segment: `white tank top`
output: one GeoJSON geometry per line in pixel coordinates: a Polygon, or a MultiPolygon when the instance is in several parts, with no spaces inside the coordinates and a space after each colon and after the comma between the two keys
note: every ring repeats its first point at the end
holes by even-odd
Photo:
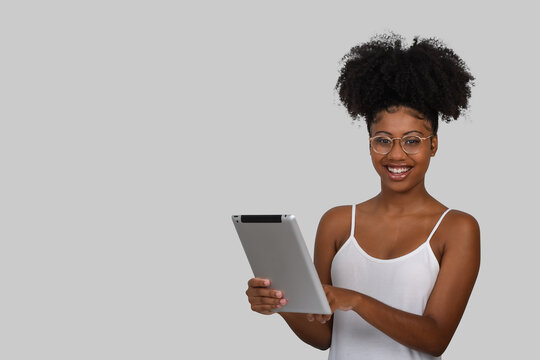
{"type": "MultiPolygon", "coordinates": [[[[411,252],[400,257],[389,259],[381,259],[370,256],[360,246],[354,237],[355,221],[355,205],[352,209],[351,235],[334,256],[331,267],[331,278],[334,286],[350,289],[372,297],[388,305],[407,312],[422,315],[438,275],[439,265],[430,245],[430,240],[444,217],[452,209],[447,209],[441,216],[425,242],[411,252]]],[[[339,311],[334,312],[332,339],[329,355],[329,360],[362,359],[391,360],[414,359],[440,359],[429,354],[411,349],[397,342],[367,322],[354,311],[339,311]]]]}

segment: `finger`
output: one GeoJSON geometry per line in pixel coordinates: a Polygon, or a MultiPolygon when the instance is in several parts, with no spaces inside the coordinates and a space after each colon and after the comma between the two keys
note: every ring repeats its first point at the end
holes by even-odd
{"type": "Polygon", "coordinates": [[[265,314],[271,314],[275,312],[276,311],[271,311],[277,308],[272,305],[252,305],[251,308],[253,311],[265,314]]]}
{"type": "Polygon", "coordinates": [[[307,319],[309,322],[313,322],[315,319],[314,315],[312,314],[306,314],[307,319]]]}
{"type": "Polygon", "coordinates": [[[255,305],[279,305],[283,306],[287,304],[287,299],[279,299],[268,297],[251,297],[251,301],[250,302],[255,305]]]}
{"type": "Polygon", "coordinates": [[[257,278],[251,278],[248,282],[248,286],[251,287],[267,287],[269,286],[271,282],[269,279],[257,278]]]}
{"type": "Polygon", "coordinates": [[[323,324],[329,321],[330,320],[332,315],[324,314],[320,314],[316,315],[316,320],[323,324]]]}
{"type": "Polygon", "coordinates": [[[279,299],[283,298],[283,292],[279,290],[268,289],[264,288],[256,288],[250,287],[246,290],[246,294],[249,296],[256,297],[267,297],[272,298],[279,299]]]}
{"type": "Polygon", "coordinates": [[[325,285],[327,284],[323,285],[323,290],[324,290],[326,295],[328,295],[329,291],[330,291],[331,287],[330,285],[325,285]]]}
{"type": "Polygon", "coordinates": [[[262,288],[254,288],[254,294],[257,296],[261,296],[279,299],[283,297],[283,293],[281,290],[277,290],[262,288]]]}

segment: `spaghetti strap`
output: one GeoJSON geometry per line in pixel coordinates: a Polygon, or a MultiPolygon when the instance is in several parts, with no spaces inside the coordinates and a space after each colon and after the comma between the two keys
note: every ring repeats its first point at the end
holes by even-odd
{"type": "Polygon", "coordinates": [[[426,241],[426,243],[428,243],[433,235],[435,233],[441,222],[447,213],[451,210],[453,209],[449,208],[440,216],[440,217],[438,221],[431,232],[426,241]]]}
{"type": "Polygon", "coordinates": [[[351,226],[351,230],[350,237],[354,237],[355,223],[355,211],[356,205],[352,205],[352,211],[351,226]]]}

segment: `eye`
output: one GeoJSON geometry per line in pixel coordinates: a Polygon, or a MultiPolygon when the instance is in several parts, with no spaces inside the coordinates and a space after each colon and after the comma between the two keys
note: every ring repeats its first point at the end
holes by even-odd
{"type": "Polygon", "coordinates": [[[391,139],[384,137],[375,137],[374,140],[376,143],[383,144],[387,144],[391,143],[391,139]]]}
{"type": "Polygon", "coordinates": [[[407,144],[412,145],[416,145],[420,143],[421,141],[422,140],[418,137],[414,136],[412,137],[408,137],[404,138],[404,143],[407,144]]]}

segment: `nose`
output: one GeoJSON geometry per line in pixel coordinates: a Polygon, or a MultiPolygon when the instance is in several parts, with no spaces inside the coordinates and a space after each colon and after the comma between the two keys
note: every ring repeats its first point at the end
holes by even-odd
{"type": "Polygon", "coordinates": [[[390,159],[401,160],[406,159],[407,155],[404,151],[401,145],[401,139],[393,139],[393,145],[390,151],[386,156],[390,159]]]}

